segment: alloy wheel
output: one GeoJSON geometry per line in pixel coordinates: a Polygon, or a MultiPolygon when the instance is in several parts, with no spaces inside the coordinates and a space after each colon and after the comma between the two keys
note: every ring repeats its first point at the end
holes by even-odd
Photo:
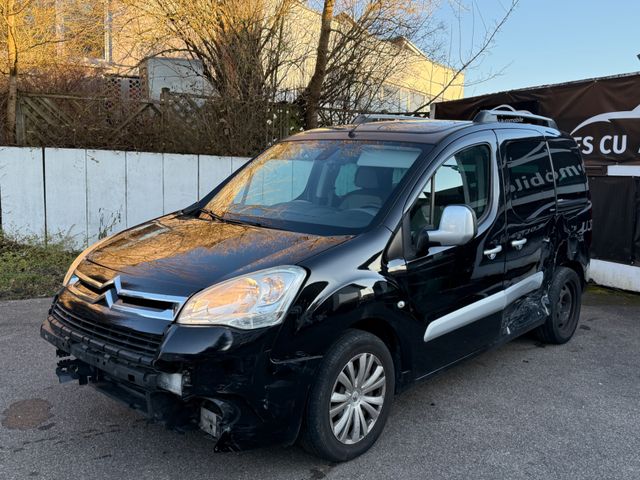
{"type": "Polygon", "coordinates": [[[331,395],[329,417],[332,430],[336,438],[344,444],[355,444],[364,438],[371,430],[375,424],[383,408],[387,384],[385,371],[380,360],[374,355],[370,353],[361,353],[352,358],[343,368],[336,379],[331,395]]]}

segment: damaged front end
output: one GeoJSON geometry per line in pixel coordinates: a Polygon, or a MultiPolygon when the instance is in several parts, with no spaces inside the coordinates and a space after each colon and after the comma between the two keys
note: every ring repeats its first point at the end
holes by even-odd
{"type": "Polygon", "coordinates": [[[59,360],[56,372],[61,382],[78,381],[80,385],[90,385],[105,394],[145,414],[150,421],[162,423],[169,428],[183,431],[199,429],[215,440],[215,451],[239,450],[275,443],[292,444],[297,437],[310,383],[318,358],[299,358],[293,361],[276,362],[270,359],[270,348],[275,334],[272,328],[259,331],[239,331],[222,327],[199,327],[171,324],[161,336],[128,330],[71,310],[63,299],[57,298],[41,328],[41,336],[56,347],[59,360]]]}

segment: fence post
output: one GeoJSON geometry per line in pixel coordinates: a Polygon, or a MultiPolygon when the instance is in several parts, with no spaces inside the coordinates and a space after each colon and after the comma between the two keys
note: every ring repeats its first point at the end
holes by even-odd
{"type": "Polygon", "coordinates": [[[166,87],[161,88],[160,99],[161,123],[161,137],[162,151],[166,151],[166,137],[167,125],[168,113],[170,106],[170,88],[166,87]]]}
{"type": "Polygon", "coordinates": [[[26,137],[24,112],[23,103],[23,94],[18,91],[18,95],[16,104],[16,124],[15,126],[16,130],[15,134],[16,146],[26,146],[26,137]]]}

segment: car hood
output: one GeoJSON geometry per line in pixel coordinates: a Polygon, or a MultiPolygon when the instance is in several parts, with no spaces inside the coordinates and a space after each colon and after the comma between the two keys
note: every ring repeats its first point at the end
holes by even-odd
{"type": "Polygon", "coordinates": [[[242,224],[234,224],[202,219],[191,216],[170,216],[149,222],[114,236],[90,252],[79,267],[79,271],[100,281],[105,281],[119,275],[124,286],[144,291],[180,295],[187,295],[231,277],[274,266],[298,264],[309,258],[350,238],[346,236],[327,237],[272,229],[242,224]]]}

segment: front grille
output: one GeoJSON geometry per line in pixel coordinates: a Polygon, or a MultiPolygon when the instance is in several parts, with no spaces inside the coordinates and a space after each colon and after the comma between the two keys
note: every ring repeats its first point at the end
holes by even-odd
{"type": "Polygon", "coordinates": [[[186,297],[169,295],[133,290],[123,287],[120,275],[106,281],[99,281],[76,270],[67,287],[69,291],[84,301],[90,303],[101,303],[112,309],[144,317],[170,321],[174,320],[175,316],[187,299],[186,297]]]}
{"type": "Polygon", "coordinates": [[[52,327],[67,330],[65,333],[73,339],[94,348],[130,361],[150,365],[162,341],[162,335],[139,332],[115,325],[93,321],[71,313],[56,303],[51,312],[51,318],[57,322],[52,322],[52,327]]]}

